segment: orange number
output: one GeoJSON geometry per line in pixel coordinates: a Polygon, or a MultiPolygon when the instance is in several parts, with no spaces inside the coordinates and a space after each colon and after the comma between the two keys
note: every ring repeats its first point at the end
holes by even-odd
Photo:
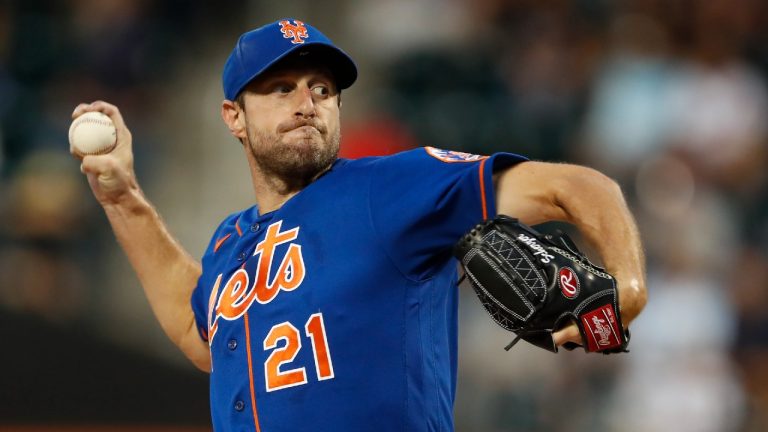
{"type": "MultiPolygon", "coordinates": [[[[264,350],[274,349],[267,359],[264,365],[266,388],[268,392],[308,383],[304,367],[281,371],[281,366],[294,360],[302,346],[299,331],[290,322],[283,322],[272,327],[263,342],[264,350]],[[277,344],[281,339],[285,341],[284,345],[278,348],[277,344]]],[[[316,373],[319,380],[325,380],[334,378],[334,371],[324,325],[322,313],[314,313],[305,324],[306,335],[311,339],[314,356],[316,373]]]]}
{"type": "Polygon", "coordinates": [[[267,359],[264,365],[266,386],[268,392],[303,384],[307,382],[306,373],[304,367],[284,371],[280,371],[280,366],[293,361],[301,347],[301,342],[299,332],[295,327],[288,322],[274,325],[263,342],[263,346],[265,350],[274,349],[267,359]],[[277,348],[277,342],[282,339],[286,341],[283,347],[277,348]]]}
{"type": "Polygon", "coordinates": [[[334,378],[333,364],[332,363],[328,346],[322,314],[317,312],[310,317],[305,326],[305,330],[308,337],[310,337],[312,343],[318,380],[324,380],[334,378]]]}

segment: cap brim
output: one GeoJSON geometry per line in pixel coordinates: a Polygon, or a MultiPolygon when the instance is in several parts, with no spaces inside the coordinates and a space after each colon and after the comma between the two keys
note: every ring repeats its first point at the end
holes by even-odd
{"type": "Polygon", "coordinates": [[[295,56],[306,56],[306,62],[322,65],[328,67],[334,77],[337,86],[340,90],[348,88],[354,83],[357,77],[357,68],[354,62],[348,55],[338,48],[323,42],[309,42],[304,44],[298,45],[286,51],[249,77],[238,91],[238,94],[252,81],[269,70],[277,67],[284,61],[295,56]]]}
{"type": "Polygon", "coordinates": [[[290,51],[289,54],[297,53],[302,56],[306,56],[308,62],[321,64],[329,68],[335,79],[339,89],[345,89],[351,86],[355,81],[357,77],[357,68],[355,64],[349,56],[338,48],[334,46],[319,42],[309,43],[296,49],[290,51]]]}

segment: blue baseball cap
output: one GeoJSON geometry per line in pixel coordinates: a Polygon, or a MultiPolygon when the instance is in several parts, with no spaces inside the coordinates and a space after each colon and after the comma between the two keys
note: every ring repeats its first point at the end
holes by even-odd
{"type": "Polygon", "coordinates": [[[315,28],[299,20],[293,19],[282,19],[241,35],[225,64],[222,77],[224,93],[227,100],[234,100],[247,84],[289,54],[296,52],[327,66],[333,74],[339,89],[349,88],[357,78],[357,68],[353,60],[343,51],[334,45],[332,41],[315,28]]]}

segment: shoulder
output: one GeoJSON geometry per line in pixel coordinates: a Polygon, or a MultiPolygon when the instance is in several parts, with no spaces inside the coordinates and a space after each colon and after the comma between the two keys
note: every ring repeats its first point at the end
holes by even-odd
{"type": "Polygon", "coordinates": [[[343,169],[366,168],[374,166],[389,166],[431,163],[459,163],[463,162],[468,163],[482,161],[490,156],[477,155],[458,151],[440,149],[433,147],[418,147],[412,149],[384,156],[367,157],[358,159],[341,159],[337,162],[336,166],[343,169]]]}
{"type": "Polygon", "coordinates": [[[374,173],[374,177],[383,179],[395,177],[399,178],[415,176],[421,180],[425,174],[450,175],[448,176],[474,171],[478,167],[489,166],[485,171],[493,174],[524,161],[528,161],[526,157],[511,153],[497,153],[490,155],[483,155],[431,147],[420,147],[386,156],[362,158],[350,160],[341,158],[334,167],[334,170],[350,172],[359,172],[374,173]]]}

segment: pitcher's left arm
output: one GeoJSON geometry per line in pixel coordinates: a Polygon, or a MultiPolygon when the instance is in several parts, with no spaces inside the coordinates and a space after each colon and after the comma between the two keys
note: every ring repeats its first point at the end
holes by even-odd
{"type": "MultiPolygon", "coordinates": [[[[618,184],[600,172],[584,166],[529,161],[518,164],[495,175],[497,212],[519,218],[524,224],[533,225],[550,221],[560,221],[573,224],[600,256],[605,269],[615,277],[619,293],[619,302],[625,328],[641,312],[647,301],[647,296],[644,253],[638,229],[618,184]]],[[[566,342],[582,343],[578,330],[574,324],[554,333],[555,344],[560,345],[566,342]]]]}

